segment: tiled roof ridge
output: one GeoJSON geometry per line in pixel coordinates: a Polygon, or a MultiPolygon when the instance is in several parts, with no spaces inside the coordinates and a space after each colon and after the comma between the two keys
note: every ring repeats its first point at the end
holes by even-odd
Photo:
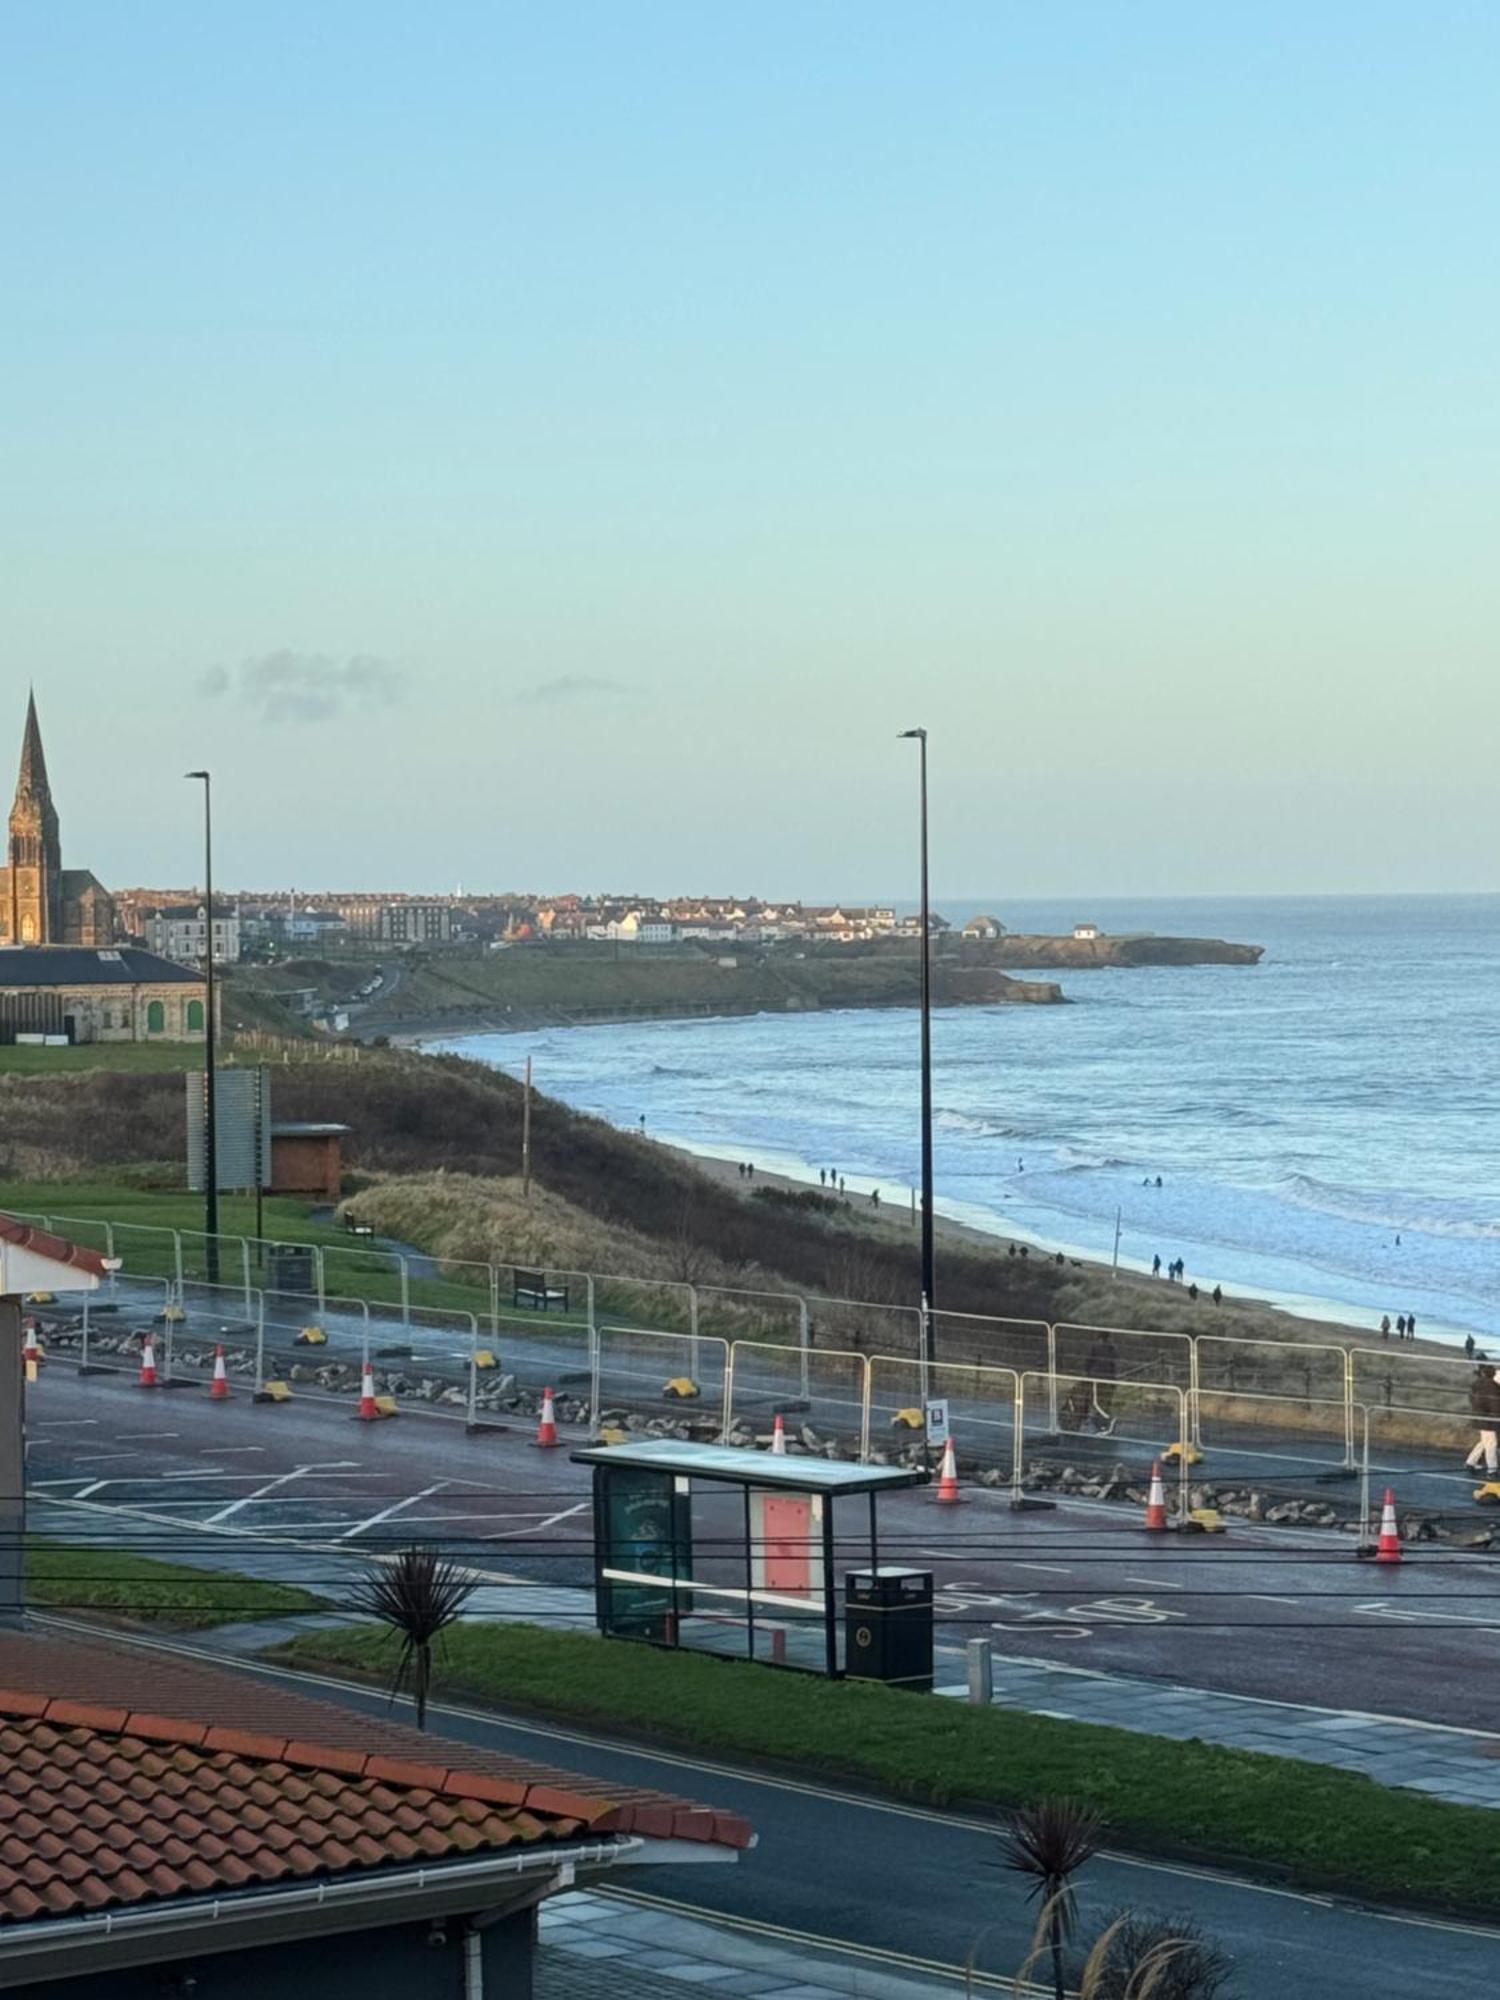
{"type": "Polygon", "coordinates": [[[0,1212],[0,1239],[45,1258],[83,1270],[101,1278],[107,1275],[107,1267],[101,1253],[27,1223],[8,1213],[0,1212]]]}
{"type": "Polygon", "coordinates": [[[663,1794],[611,1787],[611,1797],[593,1796],[536,1780],[514,1778],[438,1763],[420,1763],[382,1753],[322,1745],[311,1741],[18,1689],[0,1688],[0,1716],[184,1747],[208,1754],[218,1753],[385,1784],[582,1821],[594,1832],[701,1841],[741,1848],[750,1846],[753,1832],[741,1816],[678,1802],[663,1794]]]}

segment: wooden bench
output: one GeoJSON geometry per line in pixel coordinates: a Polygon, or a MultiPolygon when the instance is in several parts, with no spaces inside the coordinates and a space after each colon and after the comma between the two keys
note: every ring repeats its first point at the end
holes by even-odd
{"type": "Polygon", "coordinates": [[[535,1311],[568,1311],[569,1293],[567,1288],[548,1284],[545,1272],[514,1268],[513,1306],[535,1311]]]}

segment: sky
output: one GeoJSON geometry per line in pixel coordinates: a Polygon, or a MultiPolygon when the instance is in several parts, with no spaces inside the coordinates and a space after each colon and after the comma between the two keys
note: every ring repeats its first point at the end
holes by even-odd
{"type": "Polygon", "coordinates": [[[1496,889],[1500,266],[1496,258],[1500,9],[1484,4],[1280,0],[685,4],[155,4],[53,0],[0,18],[0,190],[7,299],[0,330],[0,786],[34,678],[68,860],[116,887],[193,881],[201,765],[215,772],[217,875],[225,884],[697,891],[845,899],[910,895],[915,879],[915,724],[930,730],[934,887],[952,898],[1496,889]]]}

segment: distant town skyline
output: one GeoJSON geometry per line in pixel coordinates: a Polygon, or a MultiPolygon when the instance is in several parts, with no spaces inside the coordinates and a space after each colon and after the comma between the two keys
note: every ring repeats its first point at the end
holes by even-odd
{"type": "Polygon", "coordinates": [[[507,884],[704,879],[823,899],[915,888],[913,724],[931,732],[934,891],[950,898],[1490,889],[1500,829],[1490,750],[1500,718],[1493,524],[1500,512],[1494,341],[1500,274],[1482,247],[1500,176],[1493,106],[1500,19],[1494,8],[1268,4],[859,7],[497,9],[450,0],[422,19],[386,0],[320,17],[278,0],[248,12],[22,9],[9,24],[1,153],[9,185],[4,642],[14,682],[34,678],[68,842],[112,883],[190,878],[200,803],[183,770],[212,767],[222,878],[429,889],[459,879],[507,884]]]}

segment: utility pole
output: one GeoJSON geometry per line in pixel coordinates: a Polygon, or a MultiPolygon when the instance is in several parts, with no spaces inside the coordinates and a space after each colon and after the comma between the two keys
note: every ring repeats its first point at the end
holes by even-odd
{"type": "Polygon", "coordinates": [[[930,1364],[936,1359],[933,1318],[935,1295],[933,1191],[933,1125],[931,1047],[931,935],[929,885],[927,759],[927,730],[919,728],[900,733],[905,738],[919,741],[920,870],[921,914],[920,1005],[921,1015],[921,1153],[922,1202],[921,1223],[921,1307],[923,1363],[930,1364]]]}
{"type": "Polygon", "coordinates": [[[205,1147],[204,1178],[207,1279],[210,1285],[217,1285],[219,1278],[218,1247],[218,1174],[216,1144],[216,995],[212,867],[211,780],[207,769],[188,772],[186,777],[203,783],[204,815],[204,863],[206,923],[206,974],[204,1141],[205,1147]]]}
{"type": "Polygon", "coordinates": [[[522,1152],[522,1167],[523,1199],[529,1200],[531,1176],[531,1112],[532,1090],[532,1059],[530,1055],[526,1058],[523,1101],[522,1152]]]}

